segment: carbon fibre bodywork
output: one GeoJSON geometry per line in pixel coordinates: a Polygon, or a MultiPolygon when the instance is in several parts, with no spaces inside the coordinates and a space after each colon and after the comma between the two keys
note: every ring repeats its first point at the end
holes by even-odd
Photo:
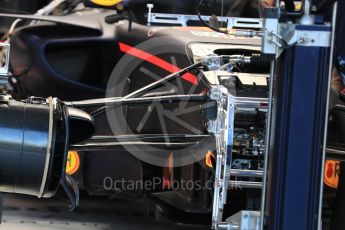
{"type": "MultiPolygon", "coordinates": [[[[123,96],[156,80],[144,75],[143,70],[149,71],[160,77],[168,75],[178,68],[184,68],[199,60],[203,56],[211,53],[222,54],[240,54],[245,55],[251,52],[259,52],[260,40],[244,38],[240,39],[220,34],[201,27],[169,27],[147,26],[134,22],[129,32],[129,22],[124,20],[114,24],[107,24],[104,18],[114,12],[105,10],[87,10],[71,15],[60,17],[72,23],[35,22],[20,28],[16,31],[11,40],[12,51],[11,58],[11,66],[16,80],[14,96],[20,99],[32,95],[42,97],[54,96],[69,101],[102,98],[106,96],[109,77],[121,78],[126,82],[125,87],[117,96],[123,96]],[[131,69],[130,75],[124,77],[113,69],[122,61],[129,59],[129,65],[124,67],[131,69]],[[73,26],[73,22],[85,20],[93,20],[92,26],[73,26]],[[162,39],[162,44],[152,45],[146,45],[149,40],[162,39]]],[[[129,192],[121,192],[104,189],[104,178],[110,177],[114,180],[139,181],[150,180],[154,177],[165,177],[165,168],[150,165],[136,158],[127,152],[124,147],[118,150],[80,152],[81,160],[80,170],[75,175],[81,186],[91,195],[104,196],[118,196],[128,198],[135,198],[140,197],[147,193],[155,193],[152,199],[169,210],[173,210],[174,214],[181,212],[180,216],[184,216],[186,212],[190,214],[192,219],[197,220],[200,214],[209,215],[211,194],[209,190],[199,191],[176,191],[160,196],[159,192],[163,191],[164,186],[152,191],[141,189],[129,192]]],[[[124,111],[128,125],[127,129],[136,134],[158,134],[162,132],[161,127],[157,127],[156,123],[159,118],[154,113],[139,132],[136,128],[147,110],[147,106],[126,106],[124,111]]],[[[213,172],[201,161],[189,166],[174,169],[174,176],[188,180],[201,180],[205,182],[212,178],[213,172]]],[[[201,93],[208,89],[204,81],[198,81],[195,72],[195,80],[184,79],[179,86],[179,90],[186,95],[193,87],[195,94],[201,93]]],[[[183,116],[183,120],[195,127],[202,133],[206,131],[201,107],[200,110],[183,116]]],[[[113,135],[107,118],[105,114],[95,118],[97,135],[113,135]]],[[[157,89],[153,93],[157,95],[168,95],[176,92],[175,86],[180,84],[175,80],[172,85],[157,89]]],[[[182,126],[171,124],[166,127],[168,133],[175,134],[191,132],[182,126]]],[[[253,193],[239,193],[234,196],[244,197],[249,196],[253,193]]],[[[234,212],[245,204],[239,203],[233,207],[234,212]]],[[[172,104],[168,109],[172,110],[176,109],[176,105],[172,104]]],[[[116,135],[129,134],[122,131],[116,135]]],[[[190,102],[189,106],[196,105],[190,102]]],[[[204,222],[209,222],[207,217],[204,222]]]]}

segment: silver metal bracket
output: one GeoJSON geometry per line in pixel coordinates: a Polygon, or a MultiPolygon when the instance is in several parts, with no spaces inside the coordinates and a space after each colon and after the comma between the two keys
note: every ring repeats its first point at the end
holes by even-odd
{"type": "Polygon", "coordinates": [[[213,71],[217,70],[221,67],[222,59],[221,57],[215,54],[211,54],[202,58],[202,64],[208,69],[206,70],[213,71]]]}
{"type": "Polygon", "coordinates": [[[233,229],[240,230],[260,230],[260,212],[256,211],[242,211],[226,219],[227,230],[235,230],[233,229]]]}
{"type": "Polygon", "coordinates": [[[280,44],[281,37],[278,33],[278,27],[279,27],[277,18],[265,18],[264,21],[263,35],[262,42],[262,53],[267,54],[275,55],[277,52],[277,47],[282,47],[281,42],[280,44]]]}
{"type": "MultiPolygon", "coordinates": [[[[151,26],[153,24],[167,24],[176,25],[187,26],[189,21],[200,21],[197,15],[170,14],[160,13],[153,13],[154,4],[147,4],[148,12],[147,21],[147,25],[151,26]]],[[[218,21],[227,24],[227,29],[229,30],[237,28],[263,29],[263,20],[258,18],[246,18],[224,17],[217,17],[218,21]]],[[[201,16],[202,20],[209,22],[211,17],[212,16],[201,16]]]]}
{"type": "Polygon", "coordinates": [[[227,200],[227,193],[230,179],[231,171],[233,137],[233,133],[235,110],[235,104],[234,97],[228,93],[228,90],[222,86],[218,85],[212,87],[209,93],[210,99],[216,101],[217,105],[217,118],[208,122],[208,132],[213,133],[216,139],[217,160],[215,176],[214,195],[213,205],[212,224],[213,229],[218,229],[219,225],[222,221],[223,217],[223,210],[227,200]]]}
{"type": "Polygon", "coordinates": [[[308,29],[304,29],[304,25],[298,25],[292,24],[287,23],[287,24],[279,24],[279,30],[282,37],[286,42],[288,46],[297,45],[297,46],[326,47],[330,47],[331,43],[331,29],[330,25],[308,25],[308,29]],[[312,30],[313,27],[318,27],[318,29],[312,30]],[[323,30],[320,30],[321,26],[323,30]]]}
{"type": "Polygon", "coordinates": [[[262,53],[272,55],[279,57],[284,50],[293,46],[299,46],[330,47],[331,41],[331,32],[330,25],[313,25],[312,23],[306,24],[295,24],[291,22],[285,23],[279,23],[278,18],[269,17],[264,19],[263,27],[262,46],[262,53]]]}

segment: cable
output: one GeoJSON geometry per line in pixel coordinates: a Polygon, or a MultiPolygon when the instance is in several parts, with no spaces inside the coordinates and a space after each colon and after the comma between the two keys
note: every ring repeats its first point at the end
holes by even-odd
{"type": "Polygon", "coordinates": [[[196,10],[197,15],[201,23],[205,25],[207,27],[214,31],[225,34],[229,34],[229,31],[225,30],[224,31],[220,29],[214,27],[209,24],[202,19],[200,10],[200,6],[203,2],[203,0],[199,0],[201,1],[198,1],[197,5],[196,10]]]}
{"type": "Polygon", "coordinates": [[[205,21],[203,19],[201,15],[200,8],[200,6],[203,1],[204,0],[202,0],[197,4],[196,11],[198,18],[203,25],[216,32],[217,32],[228,35],[243,37],[248,37],[261,36],[261,33],[253,30],[236,30],[235,32],[231,32],[226,29],[224,30],[219,29],[214,27],[205,21]]]}
{"type": "Polygon", "coordinates": [[[185,95],[172,95],[164,96],[146,97],[132,98],[126,99],[117,97],[111,98],[98,99],[81,101],[73,102],[65,102],[66,106],[71,106],[75,108],[81,108],[98,106],[106,104],[132,104],[145,103],[162,102],[183,101],[194,101],[203,100],[204,98],[204,94],[191,94],[185,95]]]}
{"type": "Polygon", "coordinates": [[[216,28],[212,26],[203,20],[199,11],[198,10],[197,15],[199,19],[201,23],[202,21],[202,25],[203,24],[207,27],[214,31],[225,34],[229,34],[230,33],[226,30],[223,31],[223,30],[216,28]]]}

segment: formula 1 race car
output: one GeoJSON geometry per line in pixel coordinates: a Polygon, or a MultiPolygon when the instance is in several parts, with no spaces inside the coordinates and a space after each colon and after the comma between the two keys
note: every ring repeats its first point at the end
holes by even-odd
{"type": "MultiPolygon", "coordinates": [[[[262,54],[260,32],[263,27],[263,20],[258,18],[234,18],[210,16],[202,16],[200,12],[209,5],[198,5],[197,15],[193,14],[195,2],[187,12],[160,13],[167,8],[172,9],[165,1],[146,4],[142,1],[122,1],[112,6],[116,11],[95,1],[88,1],[84,4],[77,1],[60,1],[52,2],[35,15],[0,14],[3,17],[17,18],[6,36],[11,45],[9,87],[3,90],[10,91],[13,98],[20,100],[33,96],[30,100],[35,104],[50,96],[58,98],[67,106],[71,108],[69,113],[76,118],[67,165],[67,173],[73,176],[73,192],[76,185],[93,196],[117,197],[131,199],[147,196],[153,201],[153,207],[178,222],[210,223],[215,189],[213,185],[217,179],[217,154],[218,140],[209,134],[216,133],[220,105],[223,101],[222,95],[231,94],[234,101],[232,108],[234,114],[229,182],[232,205],[223,211],[228,217],[242,210],[261,211],[263,181],[269,91],[272,57],[262,54]],[[224,26],[230,34],[220,33],[224,26]],[[132,182],[144,182],[139,186],[133,186],[132,182]],[[145,187],[145,181],[154,183],[145,187]],[[87,112],[91,117],[77,111],[87,112]],[[189,181],[192,185],[186,190],[189,181]]],[[[334,138],[338,147],[341,134],[334,138]]]]}
{"type": "MultiPolygon", "coordinates": [[[[178,180],[207,182],[213,180],[215,168],[214,140],[208,136],[205,119],[212,114],[212,106],[205,108],[198,106],[211,85],[222,85],[243,101],[242,107],[236,110],[236,127],[233,170],[255,170],[258,174],[263,168],[263,157],[270,60],[260,55],[260,39],[252,37],[232,38],[203,27],[195,26],[186,27],[186,23],[199,23],[199,19],[194,17],[185,21],[171,17],[159,22],[159,15],[148,9],[142,4],[149,11],[150,26],[145,25],[139,20],[131,19],[126,15],[117,15],[113,10],[88,8],[78,5],[68,14],[61,16],[32,16],[34,20],[19,26],[9,35],[11,46],[11,84],[14,98],[21,99],[33,96],[45,98],[49,96],[53,96],[65,101],[73,101],[109,97],[123,97],[167,75],[202,61],[203,57],[215,55],[223,56],[226,60],[222,71],[215,71],[217,66],[203,69],[197,68],[184,75],[181,80],[175,80],[156,88],[144,96],[149,98],[154,97],[168,98],[174,95],[196,95],[196,99],[186,103],[176,102],[152,109],[152,102],[145,101],[125,104],[119,109],[115,108],[116,120],[109,119],[109,111],[105,113],[89,106],[73,105],[91,113],[95,117],[96,130],[95,137],[74,147],[80,160],[77,170],[72,170],[79,186],[90,194],[99,196],[140,197],[147,194],[159,204],[181,214],[189,213],[192,218],[201,214],[211,215],[212,189],[171,190],[172,181],[178,180]],[[114,180],[137,181],[151,180],[156,177],[164,180],[154,188],[141,188],[119,191],[104,188],[104,177],[114,180]],[[178,113],[161,116],[162,111],[174,111],[178,113]],[[171,144],[163,144],[166,137],[171,144]],[[203,145],[194,146],[202,140],[203,145]],[[232,66],[225,65],[230,61],[232,66]],[[157,154],[162,155],[155,160],[157,154]]],[[[239,207],[257,211],[260,205],[260,182],[255,178],[255,182],[245,182],[243,187],[251,187],[242,191],[232,191],[235,195],[241,197],[237,207],[233,207],[232,213],[237,212],[239,207]]],[[[234,19],[228,22],[228,27],[244,29],[248,26],[260,29],[263,22],[259,19],[234,19]]],[[[21,15],[23,21],[28,17],[21,15]]]]}

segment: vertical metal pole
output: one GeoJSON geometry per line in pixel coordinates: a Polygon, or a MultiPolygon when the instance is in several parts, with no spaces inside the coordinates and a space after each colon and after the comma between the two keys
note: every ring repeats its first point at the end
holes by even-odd
{"type": "Polygon", "coordinates": [[[338,2],[335,2],[333,9],[332,27],[331,46],[330,56],[329,73],[329,80],[327,84],[327,106],[326,104],[327,110],[325,120],[325,128],[324,137],[323,148],[322,165],[322,169],[320,181],[320,188],[319,207],[319,229],[322,225],[322,211],[323,193],[324,187],[323,178],[325,167],[326,151],[327,147],[328,125],[329,117],[331,86],[333,67],[333,62],[335,43],[335,35],[337,19],[338,6],[338,2]]]}
{"type": "Polygon", "coordinates": [[[304,14],[305,16],[309,16],[310,15],[311,5],[311,1],[309,0],[304,0],[303,8],[304,10],[304,14]]]}
{"type": "Polygon", "coordinates": [[[221,198],[220,195],[221,184],[222,182],[220,177],[222,169],[223,156],[221,146],[221,137],[220,133],[215,135],[216,140],[217,154],[217,161],[216,170],[215,175],[216,173],[215,180],[214,193],[213,212],[212,229],[218,229],[217,223],[218,224],[222,221],[222,217],[223,211],[219,205],[220,204],[219,202],[221,198]]]}
{"type": "Polygon", "coordinates": [[[261,225],[260,229],[263,229],[264,225],[265,217],[266,202],[267,198],[266,194],[267,190],[268,168],[269,154],[269,148],[270,136],[272,117],[273,96],[274,79],[275,75],[275,61],[272,61],[271,64],[270,76],[269,95],[269,104],[267,116],[266,131],[266,138],[265,143],[266,149],[265,147],[264,164],[264,170],[263,185],[262,189],[261,208],[261,219],[260,223],[261,225]]]}

